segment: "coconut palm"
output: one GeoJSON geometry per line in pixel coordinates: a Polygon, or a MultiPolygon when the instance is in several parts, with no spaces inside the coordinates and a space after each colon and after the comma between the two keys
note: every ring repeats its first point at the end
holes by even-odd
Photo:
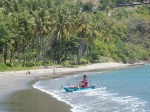
{"type": "Polygon", "coordinates": [[[8,31],[6,26],[3,20],[2,22],[1,20],[0,25],[0,38],[1,36],[0,41],[1,45],[2,44],[4,55],[4,62],[6,65],[6,62],[8,54],[8,47],[10,39],[9,36],[9,31],[8,31]]]}
{"type": "Polygon", "coordinates": [[[52,31],[53,38],[56,38],[53,40],[55,40],[53,44],[55,46],[52,46],[56,49],[54,53],[54,61],[56,58],[58,64],[59,62],[60,64],[61,56],[65,55],[65,53],[63,49],[62,44],[63,46],[65,42],[70,39],[73,26],[72,27],[73,23],[72,20],[73,22],[73,20],[71,15],[69,14],[71,14],[69,10],[63,6],[60,6],[57,10],[57,14],[59,14],[55,16],[56,20],[54,24],[54,27],[52,31]],[[56,56],[57,53],[57,58],[56,56]]]}
{"type": "Polygon", "coordinates": [[[99,34],[96,29],[91,22],[93,21],[91,20],[89,16],[88,18],[86,14],[84,14],[79,17],[81,17],[79,21],[78,20],[78,25],[77,36],[81,39],[78,51],[77,63],[79,64],[80,63],[80,59],[83,53],[83,51],[86,47],[86,51],[88,51],[88,48],[89,44],[93,42],[94,38],[96,38],[98,35],[99,34]]]}

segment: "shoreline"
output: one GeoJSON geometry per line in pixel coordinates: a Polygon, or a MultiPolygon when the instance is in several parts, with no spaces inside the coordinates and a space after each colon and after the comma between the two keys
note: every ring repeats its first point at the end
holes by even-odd
{"type": "MultiPolygon", "coordinates": [[[[35,105],[35,102],[31,102],[33,103],[35,107],[39,106],[39,110],[47,108],[47,110],[49,110],[53,108],[53,112],[59,112],[58,109],[63,110],[64,108],[64,112],[70,112],[71,106],[63,102],[59,101],[51,96],[51,98],[50,99],[50,95],[45,95],[47,94],[33,88],[32,85],[33,83],[38,81],[43,80],[54,78],[62,77],[67,75],[68,74],[74,74],[78,73],[85,72],[100,70],[100,71],[105,70],[119,69],[129,67],[135,64],[130,64],[114,63],[110,62],[112,63],[100,63],[83,66],[76,68],[57,68],[55,67],[46,69],[30,70],[30,74],[27,74],[27,70],[21,71],[2,72],[0,72],[0,86],[2,93],[1,91],[0,98],[0,105],[5,103],[5,107],[4,109],[9,108],[15,106],[17,109],[17,104],[16,106],[14,102],[20,98],[20,96],[15,96],[18,94],[22,94],[22,91],[24,91],[24,96],[30,93],[34,93],[35,94],[34,101],[36,98],[40,99],[44,98],[44,103],[40,100],[38,105],[35,105]],[[46,106],[45,103],[51,103],[51,106],[49,105],[46,106]],[[61,106],[59,109],[57,105],[61,106]],[[55,73],[54,75],[54,71],[55,69],[55,73]],[[29,91],[31,92],[26,92],[29,91]]],[[[30,102],[32,100],[28,98],[27,102],[23,102],[22,100],[19,100],[18,104],[30,102]]],[[[4,108],[0,106],[0,111],[1,110],[4,110],[2,109],[4,108]]],[[[29,110],[25,112],[30,112],[29,110]]],[[[42,112],[47,112],[46,110],[42,112]]],[[[11,110],[10,110],[10,111],[14,112],[11,110]]],[[[25,108],[24,111],[26,110],[25,108]]]]}
{"type": "Polygon", "coordinates": [[[48,68],[44,68],[33,70],[26,70],[16,71],[12,71],[0,72],[0,76],[7,75],[16,76],[20,76],[21,73],[21,76],[43,76],[43,74],[48,75],[48,74],[51,75],[59,75],[63,73],[78,72],[90,71],[95,70],[105,70],[113,68],[120,68],[129,66],[144,65],[139,63],[137,64],[126,64],[120,63],[110,62],[108,63],[98,63],[86,65],[78,67],[73,68],[71,67],[61,67],[57,66],[59,67],[56,66],[48,68]]]}

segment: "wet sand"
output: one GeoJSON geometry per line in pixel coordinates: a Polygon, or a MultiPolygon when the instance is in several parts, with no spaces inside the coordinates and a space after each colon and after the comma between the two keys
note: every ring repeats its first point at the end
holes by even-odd
{"type": "Polygon", "coordinates": [[[36,82],[40,80],[45,80],[47,79],[60,77],[65,76],[62,74],[68,74],[80,72],[96,70],[107,70],[115,68],[122,68],[130,66],[128,65],[130,64],[110,63],[103,63],[99,64],[95,64],[86,66],[79,67],[77,68],[54,68],[46,69],[30,70],[31,74],[26,74],[27,71],[0,72],[0,112],[70,112],[71,106],[60,101],[45,93],[33,88],[32,85],[36,82]],[[55,69],[56,74],[54,76],[53,71],[55,69]]]}
{"type": "Polygon", "coordinates": [[[48,75],[40,74],[40,76],[33,76],[35,75],[27,76],[12,76],[14,75],[8,76],[0,76],[0,84],[1,82],[0,91],[0,112],[70,112],[71,106],[58,100],[47,94],[43,92],[33,88],[32,85],[36,82],[40,80],[44,80],[49,79],[53,77],[52,75],[48,75]]]}
{"type": "Polygon", "coordinates": [[[70,111],[71,107],[70,106],[64,103],[57,100],[51,96],[40,91],[32,88],[31,89],[19,91],[20,92],[16,92],[8,97],[2,104],[3,110],[3,112],[7,111],[8,112],[72,112],[70,111]]]}

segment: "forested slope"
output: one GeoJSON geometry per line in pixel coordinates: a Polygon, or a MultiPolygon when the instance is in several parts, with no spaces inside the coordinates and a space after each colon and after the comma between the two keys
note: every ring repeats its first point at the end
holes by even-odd
{"type": "Polygon", "coordinates": [[[78,64],[90,62],[96,62],[115,61],[127,63],[128,62],[136,62],[140,60],[146,61],[150,59],[150,9],[149,5],[141,5],[140,7],[132,8],[121,7],[112,9],[110,5],[102,9],[102,3],[97,10],[90,10],[95,6],[91,2],[85,3],[81,1],[72,4],[58,0],[0,0],[0,69],[7,69],[7,67],[29,66],[38,66],[42,65],[47,66],[54,63],[61,64],[78,64]]]}

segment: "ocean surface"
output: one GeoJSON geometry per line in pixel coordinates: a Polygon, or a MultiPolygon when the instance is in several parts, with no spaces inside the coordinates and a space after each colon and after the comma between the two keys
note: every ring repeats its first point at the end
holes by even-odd
{"type": "Polygon", "coordinates": [[[34,84],[33,87],[38,89],[51,95],[59,100],[64,102],[72,106],[72,112],[150,112],[150,65],[143,65],[141,66],[132,67],[116,70],[107,71],[99,72],[87,72],[65,77],[63,78],[54,79],[42,81],[40,81],[34,84]],[[65,92],[61,86],[62,84],[67,85],[73,85],[82,80],[82,75],[86,74],[88,78],[89,81],[90,79],[90,84],[96,84],[98,83],[102,86],[97,86],[97,88],[92,90],[88,90],[70,93],[69,92],[65,92]]]}

